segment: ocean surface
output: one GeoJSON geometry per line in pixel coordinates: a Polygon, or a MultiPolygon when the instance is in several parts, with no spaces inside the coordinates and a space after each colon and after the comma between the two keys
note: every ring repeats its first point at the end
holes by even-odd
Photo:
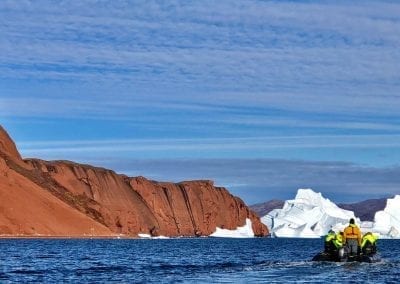
{"type": "Polygon", "coordinates": [[[151,283],[283,283],[292,282],[301,283],[324,282],[332,283],[339,282],[398,283],[400,276],[400,240],[379,240],[378,246],[382,259],[380,263],[335,263],[311,262],[312,257],[323,248],[322,239],[283,239],[271,238],[249,239],[192,238],[194,239],[164,239],[152,240],[140,239],[136,240],[126,239],[0,239],[0,283],[19,282],[63,283],[67,282],[80,283],[134,283],[138,282],[151,283]]]}

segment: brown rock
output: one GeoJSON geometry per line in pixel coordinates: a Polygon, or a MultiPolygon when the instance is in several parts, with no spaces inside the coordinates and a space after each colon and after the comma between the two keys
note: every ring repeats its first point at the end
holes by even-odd
{"type": "Polygon", "coordinates": [[[269,232],[257,216],[238,198],[233,196],[224,188],[215,187],[212,181],[190,181],[178,183],[171,183],[151,181],[143,177],[127,177],[106,169],[64,161],[46,161],[35,159],[29,159],[22,162],[14,144],[4,130],[0,137],[3,147],[0,152],[0,179],[1,191],[0,198],[1,204],[9,204],[13,210],[0,208],[0,233],[14,233],[32,234],[37,233],[61,235],[60,234],[80,235],[92,233],[97,235],[110,234],[122,234],[135,237],[140,233],[169,236],[206,236],[214,232],[217,228],[234,229],[245,224],[246,217],[251,219],[254,233],[258,236],[264,236],[269,232]],[[30,193],[35,201],[28,210],[24,210],[30,193]],[[14,200],[12,193],[17,194],[15,190],[10,192],[10,188],[15,188],[24,193],[14,200]],[[68,220],[75,224],[80,217],[79,226],[72,228],[68,220]],[[15,207],[19,213],[15,216],[25,217],[14,217],[15,207]],[[52,210],[60,213],[53,215],[52,210]]]}
{"type": "Polygon", "coordinates": [[[10,235],[55,236],[110,236],[115,234],[107,227],[95,221],[59,199],[43,188],[33,182],[28,178],[20,174],[7,164],[4,156],[0,156],[0,235],[10,235]]]}
{"type": "Polygon", "coordinates": [[[12,157],[17,159],[21,159],[21,157],[17,149],[15,144],[8,134],[0,124],[0,151],[1,151],[12,157]]]}

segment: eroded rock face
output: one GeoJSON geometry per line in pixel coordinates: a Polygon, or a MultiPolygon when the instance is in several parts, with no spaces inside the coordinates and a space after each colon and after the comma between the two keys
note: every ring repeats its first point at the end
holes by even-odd
{"type": "Polygon", "coordinates": [[[8,134],[0,124],[0,151],[5,153],[12,157],[17,159],[21,159],[21,157],[18,151],[14,142],[10,137],[8,134]]]}
{"type": "Polygon", "coordinates": [[[90,208],[97,211],[102,222],[114,232],[131,235],[142,233],[153,235],[176,236],[206,236],[214,232],[217,227],[229,229],[234,229],[245,224],[245,218],[251,218],[253,225],[253,229],[256,235],[263,236],[268,232],[254,213],[249,210],[242,200],[233,196],[225,188],[216,188],[211,181],[192,181],[177,183],[170,183],[151,181],[143,177],[128,177],[105,169],[63,161],[50,162],[38,160],[25,160],[30,166],[45,173],[64,189],[80,200],[84,208],[90,208]]]}
{"type": "Polygon", "coordinates": [[[215,231],[216,227],[230,229],[234,229],[245,224],[246,218],[250,218],[253,225],[253,230],[257,236],[263,236],[268,233],[265,226],[261,223],[256,215],[250,211],[243,201],[238,198],[233,196],[224,188],[216,188],[211,181],[190,181],[178,183],[166,183],[149,181],[144,178],[130,178],[130,184],[133,189],[141,195],[151,209],[157,220],[159,220],[161,234],[174,235],[192,235],[200,236],[209,235],[215,231]]]}
{"type": "MultiPolygon", "coordinates": [[[[171,183],[151,181],[143,177],[129,177],[117,174],[113,171],[101,168],[64,161],[54,161],[50,162],[36,159],[28,159],[23,162],[17,160],[20,156],[14,144],[2,128],[3,133],[0,139],[5,139],[4,146],[1,151],[0,168],[2,172],[13,172],[5,176],[0,174],[1,185],[8,184],[7,188],[13,187],[17,184],[27,192],[36,195],[40,193],[57,202],[50,207],[64,206],[93,224],[81,223],[93,228],[94,223],[99,227],[94,230],[100,234],[122,234],[132,236],[143,233],[155,236],[161,235],[168,236],[207,236],[214,232],[217,227],[228,229],[235,229],[245,224],[246,218],[251,218],[255,235],[264,236],[268,233],[267,228],[261,223],[259,218],[238,198],[233,196],[224,188],[215,187],[211,181],[192,181],[177,183],[171,183]]],[[[41,230],[50,234],[56,232],[67,232],[70,227],[64,224],[63,231],[59,228],[51,232],[52,226],[48,224],[49,230],[41,230]]],[[[0,233],[16,231],[9,227],[2,229],[2,208],[0,208],[0,233]]],[[[0,198],[6,189],[2,186],[0,190],[0,198]]],[[[34,218],[34,208],[28,213],[34,218]]],[[[46,214],[42,213],[42,218],[46,220],[46,214]]],[[[33,231],[24,230],[27,235],[33,231]]],[[[8,202],[13,202],[11,196],[8,202]]],[[[42,207],[37,204],[37,210],[42,207]]],[[[15,219],[15,223],[21,222],[15,219]]]]}
{"type": "Polygon", "coordinates": [[[108,228],[108,227],[94,220],[74,207],[62,201],[53,194],[32,180],[30,176],[24,176],[19,169],[20,165],[0,151],[0,235],[24,236],[28,235],[37,236],[72,236],[76,237],[85,236],[111,236],[116,234],[108,228]]]}

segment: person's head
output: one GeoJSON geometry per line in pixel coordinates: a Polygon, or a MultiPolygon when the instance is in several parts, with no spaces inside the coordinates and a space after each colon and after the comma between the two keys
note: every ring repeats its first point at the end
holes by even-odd
{"type": "Polygon", "coordinates": [[[351,224],[355,224],[355,222],[354,218],[351,218],[349,222],[351,224]]]}

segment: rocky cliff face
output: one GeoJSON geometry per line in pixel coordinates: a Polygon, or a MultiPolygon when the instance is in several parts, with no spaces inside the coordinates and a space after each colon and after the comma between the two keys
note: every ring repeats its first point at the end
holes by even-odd
{"type": "MultiPolygon", "coordinates": [[[[211,181],[192,181],[177,183],[170,183],[151,181],[143,177],[131,177],[117,174],[110,170],[64,161],[54,161],[50,162],[36,159],[22,160],[14,144],[5,131],[0,128],[0,138],[3,142],[0,150],[3,172],[12,172],[13,178],[4,175],[0,176],[1,183],[11,186],[18,184],[29,194],[36,195],[39,191],[55,202],[51,207],[62,205],[81,217],[85,217],[90,224],[82,227],[90,227],[90,234],[122,234],[132,236],[142,233],[153,235],[176,236],[206,236],[214,232],[217,227],[229,229],[234,229],[245,224],[246,217],[251,219],[255,236],[265,236],[268,232],[267,228],[261,223],[259,218],[238,198],[231,195],[226,189],[215,187],[211,181]]],[[[0,233],[15,233],[16,228],[0,228],[0,233]]],[[[45,230],[35,227],[34,231],[24,230],[26,234],[45,230]]],[[[35,214],[30,212],[31,218],[35,220],[35,214]]],[[[4,194],[5,189],[1,187],[0,194],[4,194]]],[[[66,224],[63,228],[67,231],[69,227],[66,224]]],[[[17,220],[8,223],[22,223],[17,220]]],[[[42,213],[44,221],[47,214],[42,213]]],[[[55,233],[49,229],[46,233],[55,233]]],[[[2,212],[0,207],[0,217],[2,212]]],[[[4,223],[0,220],[0,225],[4,223]]]]}
{"type": "Polygon", "coordinates": [[[12,157],[12,158],[21,159],[21,157],[17,149],[15,144],[8,134],[0,124],[0,152],[6,153],[8,155],[12,157]]]}
{"type": "MultiPolygon", "coordinates": [[[[0,152],[0,235],[24,236],[28,235],[63,236],[111,236],[115,234],[107,227],[103,224],[94,220],[74,207],[60,199],[45,187],[44,187],[46,180],[41,178],[39,174],[35,171],[24,167],[25,163],[20,158],[19,154],[17,155],[11,151],[4,151],[4,147],[0,152]],[[9,153],[13,154],[11,157],[9,153]]],[[[14,145],[3,140],[1,145],[14,145]]],[[[0,137],[6,137],[2,131],[0,129],[0,137]]]]}

